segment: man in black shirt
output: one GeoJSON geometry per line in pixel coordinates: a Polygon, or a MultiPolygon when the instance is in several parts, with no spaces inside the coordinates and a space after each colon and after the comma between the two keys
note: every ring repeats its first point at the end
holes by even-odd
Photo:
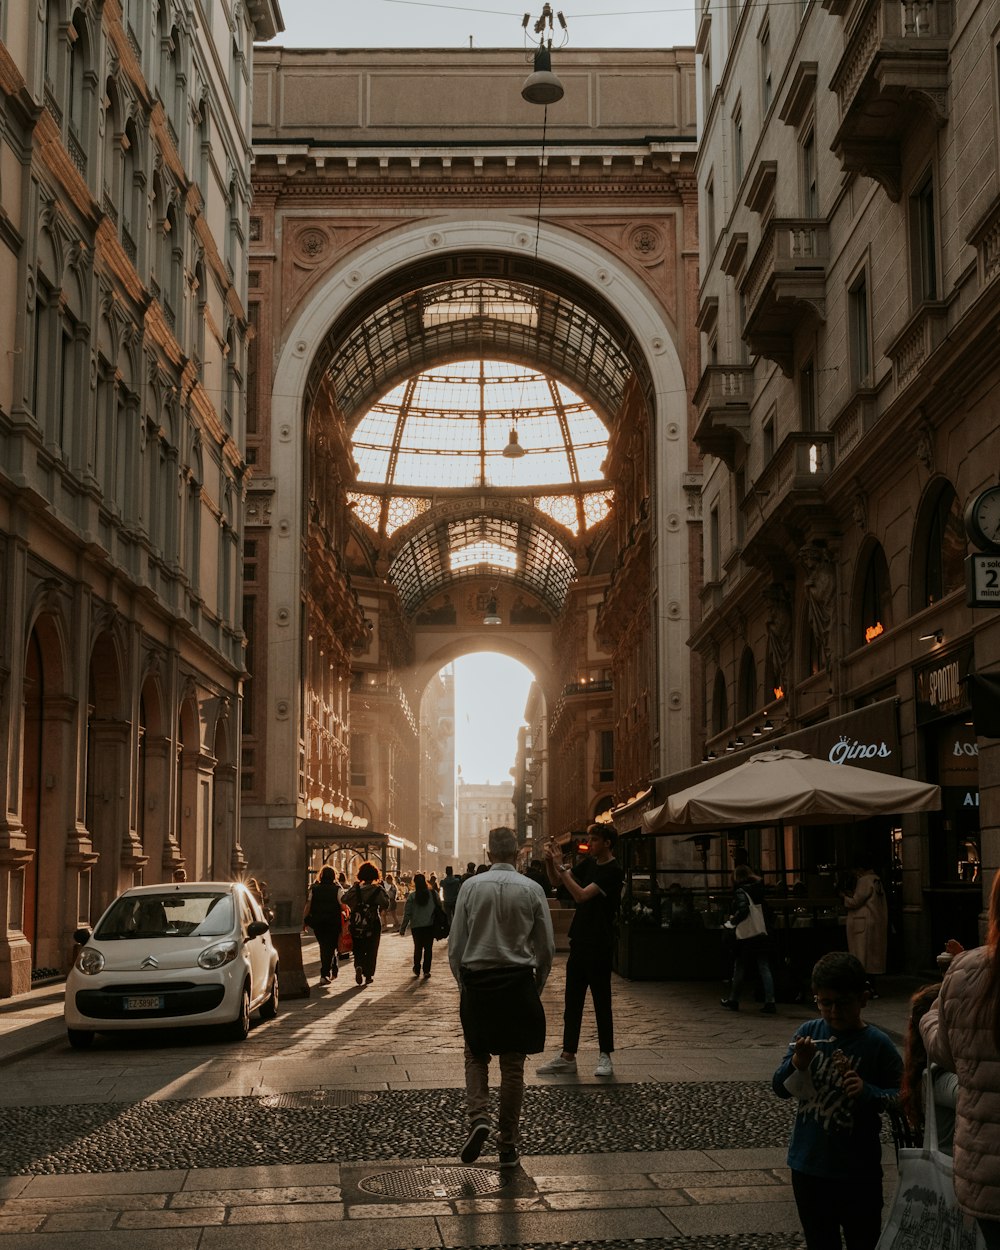
{"type": "Polygon", "coordinates": [[[614,1046],[611,988],[612,955],[615,927],[624,877],[614,852],[617,833],[610,824],[591,824],[587,830],[588,855],[573,869],[558,860],[559,850],[552,842],[546,846],[546,870],[553,885],[564,887],[576,903],[576,913],[569,929],[570,949],[566,970],[563,1043],[562,1054],[537,1069],[539,1075],[574,1074],[586,992],[590,989],[596,1017],[600,1053],[595,1076],[613,1076],[612,1057],[614,1046]]]}

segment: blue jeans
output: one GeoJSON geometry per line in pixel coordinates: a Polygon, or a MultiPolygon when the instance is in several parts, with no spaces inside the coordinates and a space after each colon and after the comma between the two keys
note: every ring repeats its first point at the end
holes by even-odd
{"type": "Polygon", "coordinates": [[[729,998],[731,1002],[738,1003],[743,985],[750,970],[755,965],[760,977],[766,1003],[773,1003],[775,998],[773,977],[766,949],[758,947],[744,951],[740,948],[746,944],[737,940],[734,971],[729,998]]]}

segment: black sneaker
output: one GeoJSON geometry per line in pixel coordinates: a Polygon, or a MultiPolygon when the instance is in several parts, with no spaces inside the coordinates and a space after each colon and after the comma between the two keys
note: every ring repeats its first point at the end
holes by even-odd
{"type": "Polygon", "coordinates": [[[468,1164],[473,1162],[479,1157],[489,1135],[490,1125],[486,1120],[477,1120],[473,1124],[460,1154],[461,1163],[468,1164]]]}
{"type": "Polygon", "coordinates": [[[721,1006],[731,1011],[735,1012],[739,1011],[739,1002],[726,998],[721,1000],[721,1006]]]}
{"type": "Polygon", "coordinates": [[[518,1166],[520,1157],[516,1147],[504,1148],[499,1150],[499,1164],[500,1168],[512,1168],[518,1166]]]}
{"type": "Polygon", "coordinates": [[[766,1014],[776,1014],[776,1004],[773,1002],[765,1002],[761,1009],[761,1013],[766,1014]]]}

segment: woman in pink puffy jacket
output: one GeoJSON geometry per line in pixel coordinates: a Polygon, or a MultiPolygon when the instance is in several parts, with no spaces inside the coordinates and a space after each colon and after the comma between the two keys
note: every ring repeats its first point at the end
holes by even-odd
{"type": "Polygon", "coordinates": [[[977,1219],[989,1250],[1000,1250],[1000,955],[1000,870],[994,878],[989,905],[989,924],[986,945],[956,955],[948,969],[935,1007],[926,1013],[919,1027],[930,1059],[957,1074],[959,1083],[954,1141],[954,1188],[960,1208],[977,1219]]]}

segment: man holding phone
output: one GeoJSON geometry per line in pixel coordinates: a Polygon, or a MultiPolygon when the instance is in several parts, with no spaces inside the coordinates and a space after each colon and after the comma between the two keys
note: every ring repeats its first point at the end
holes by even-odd
{"type": "Polygon", "coordinates": [[[612,825],[594,823],[587,828],[587,855],[573,868],[563,863],[561,850],[551,841],[545,848],[547,874],[553,886],[565,888],[576,905],[576,913],[569,929],[570,949],[566,970],[563,1045],[561,1054],[537,1068],[538,1075],[576,1074],[576,1059],[587,989],[591,993],[596,1017],[600,1055],[594,1074],[605,1078],[613,1075],[612,1055],[614,1048],[611,979],[614,935],[624,877],[621,867],[614,855],[617,834],[612,825]]]}

